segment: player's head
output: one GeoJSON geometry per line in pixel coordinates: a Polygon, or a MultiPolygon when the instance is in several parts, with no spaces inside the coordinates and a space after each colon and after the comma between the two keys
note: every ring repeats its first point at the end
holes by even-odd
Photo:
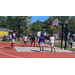
{"type": "Polygon", "coordinates": [[[53,34],[51,34],[51,37],[53,37],[53,34]]]}
{"type": "Polygon", "coordinates": [[[72,38],[72,36],[69,37],[72,38]]]}
{"type": "Polygon", "coordinates": [[[40,35],[43,37],[43,34],[40,35]]]}
{"type": "Polygon", "coordinates": [[[26,34],[25,35],[26,37],[26,34]]]}

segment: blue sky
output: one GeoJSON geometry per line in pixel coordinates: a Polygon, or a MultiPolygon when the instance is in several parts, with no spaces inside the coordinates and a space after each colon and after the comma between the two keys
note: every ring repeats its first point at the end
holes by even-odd
{"type": "MultiPolygon", "coordinates": [[[[49,18],[51,16],[32,16],[32,23],[35,22],[37,21],[35,20],[39,20],[43,22],[49,18]]],[[[71,17],[71,16],[70,15],[70,17],[71,17]]]]}
{"type": "Polygon", "coordinates": [[[35,20],[39,20],[43,22],[49,18],[51,16],[32,16],[32,23],[35,22],[37,21],[35,20]]]}

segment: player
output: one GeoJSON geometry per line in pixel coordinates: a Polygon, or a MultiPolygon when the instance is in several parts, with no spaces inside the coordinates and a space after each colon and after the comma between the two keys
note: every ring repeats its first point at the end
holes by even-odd
{"type": "Polygon", "coordinates": [[[54,48],[54,52],[56,52],[54,47],[55,41],[54,37],[53,36],[52,34],[48,43],[52,44],[51,45],[51,52],[53,51],[52,48],[53,50],[54,48]]]}
{"type": "Polygon", "coordinates": [[[39,39],[40,47],[40,52],[42,52],[43,52],[44,48],[44,38],[42,34],[41,35],[39,39]],[[42,51],[41,50],[42,47],[42,51]]]}
{"type": "Polygon", "coordinates": [[[27,44],[28,39],[26,35],[25,34],[24,41],[23,47],[24,45],[26,48],[27,44]]]}
{"type": "Polygon", "coordinates": [[[35,46],[35,37],[33,35],[31,42],[31,47],[33,42],[34,42],[34,48],[35,46]]]}
{"type": "Polygon", "coordinates": [[[12,35],[12,37],[11,42],[12,40],[11,47],[9,48],[14,49],[15,37],[15,35],[16,34],[18,30],[17,29],[16,33],[13,32],[12,35]]]}

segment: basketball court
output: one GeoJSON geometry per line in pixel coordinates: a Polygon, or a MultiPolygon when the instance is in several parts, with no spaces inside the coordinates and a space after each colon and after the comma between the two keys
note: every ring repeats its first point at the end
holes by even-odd
{"type": "Polygon", "coordinates": [[[35,47],[31,47],[30,45],[32,44],[28,43],[27,46],[28,47],[23,47],[23,43],[15,43],[14,48],[15,49],[10,49],[10,47],[11,43],[8,43],[4,42],[6,43],[1,42],[0,45],[0,58],[75,58],[75,53],[71,51],[66,50],[55,47],[56,48],[56,52],[54,53],[55,52],[50,52],[51,50],[49,45],[44,45],[44,51],[42,52],[40,52],[40,49],[38,44],[36,42],[35,47]]]}

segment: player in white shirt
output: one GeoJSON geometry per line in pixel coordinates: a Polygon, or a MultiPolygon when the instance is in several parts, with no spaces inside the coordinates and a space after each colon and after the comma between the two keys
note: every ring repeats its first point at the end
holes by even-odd
{"type": "Polygon", "coordinates": [[[24,38],[24,42],[23,46],[25,46],[26,47],[28,39],[26,35],[24,35],[26,36],[22,38],[24,38]]]}
{"type": "Polygon", "coordinates": [[[51,46],[51,53],[53,48],[54,50],[54,52],[56,52],[54,47],[55,41],[54,37],[53,36],[52,34],[49,41],[49,42],[51,46]]]}

